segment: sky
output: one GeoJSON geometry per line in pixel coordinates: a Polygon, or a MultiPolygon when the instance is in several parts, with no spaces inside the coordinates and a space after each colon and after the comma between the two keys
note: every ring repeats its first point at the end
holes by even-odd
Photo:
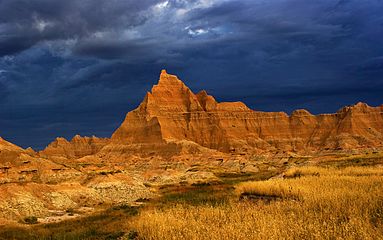
{"type": "Polygon", "coordinates": [[[283,111],[290,113],[295,109],[304,108],[315,114],[335,112],[343,106],[354,104],[360,101],[376,106],[383,103],[383,0],[163,0],[0,0],[0,136],[20,146],[41,149],[60,135],[70,140],[75,134],[91,136],[109,137],[120,124],[128,111],[136,108],[152,85],[157,83],[162,68],[178,76],[195,92],[204,89],[219,101],[244,101],[251,109],[263,111],[283,111]]]}

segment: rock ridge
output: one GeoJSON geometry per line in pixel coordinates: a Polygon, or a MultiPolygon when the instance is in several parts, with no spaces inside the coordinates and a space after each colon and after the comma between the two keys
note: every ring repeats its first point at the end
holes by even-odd
{"type": "Polygon", "coordinates": [[[382,147],[383,137],[383,106],[371,107],[364,103],[358,103],[354,105],[345,107],[333,114],[326,114],[314,115],[303,109],[296,110],[290,116],[283,112],[263,112],[251,110],[243,102],[218,102],[204,90],[194,94],[177,76],[169,74],[163,69],[158,82],[146,96],[138,108],[128,113],[124,121],[112,136],[111,142],[122,144],[161,144],[171,141],[179,141],[186,140],[194,142],[204,147],[215,149],[226,152],[237,148],[257,148],[265,150],[273,150],[300,151],[307,150],[316,151],[322,149],[344,149],[372,147],[382,147]]]}
{"type": "Polygon", "coordinates": [[[101,150],[105,145],[109,143],[109,139],[105,138],[99,138],[94,136],[90,137],[81,137],[80,135],[76,135],[69,141],[62,137],[58,137],[43,150],[39,152],[39,156],[47,158],[50,157],[63,157],[71,159],[80,158],[85,156],[94,154],[101,150]]]}

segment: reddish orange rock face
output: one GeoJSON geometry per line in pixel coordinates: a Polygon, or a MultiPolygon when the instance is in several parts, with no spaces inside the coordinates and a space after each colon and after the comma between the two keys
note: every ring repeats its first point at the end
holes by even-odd
{"type": "Polygon", "coordinates": [[[186,140],[194,142],[204,147],[227,151],[231,148],[257,148],[274,150],[279,149],[291,151],[310,150],[318,150],[323,148],[338,149],[346,149],[364,147],[381,147],[383,140],[383,120],[382,107],[371,107],[363,103],[359,103],[353,106],[346,107],[334,114],[311,115],[307,110],[296,110],[290,116],[282,112],[260,112],[251,110],[241,102],[225,102],[219,103],[204,91],[194,94],[177,76],[169,74],[163,69],[157,85],[153,86],[152,91],[147,93],[144,100],[137,109],[127,114],[125,120],[112,136],[112,143],[124,144],[143,143],[165,143],[171,141],[179,141],[186,140]]]}
{"type": "Polygon", "coordinates": [[[72,141],[68,141],[64,138],[57,138],[42,151],[38,154],[43,157],[62,157],[75,159],[76,158],[80,158],[84,156],[91,155],[96,153],[109,142],[109,139],[93,137],[82,137],[77,135],[72,138],[72,141]]]}

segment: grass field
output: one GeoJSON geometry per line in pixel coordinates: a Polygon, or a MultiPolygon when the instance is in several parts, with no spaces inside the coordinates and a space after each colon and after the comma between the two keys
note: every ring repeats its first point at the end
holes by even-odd
{"type": "Polygon", "coordinates": [[[142,211],[131,223],[130,227],[136,230],[138,234],[138,239],[280,239],[383,239],[383,168],[371,167],[351,167],[340,169],[310,167],[290,169],[284,176],[287,178],[264,181],[257,181],[242,183],[236,187],[234,197],[229,200],[217,205],[198,205],[176,204],[164,209],[153,209],[142,211]]]}
{"type": "Polygon", "coordinates": [[[333,161],[317,166],[306,166],[290,168],[280,175],[278,171],[253,173],[216,173],[221,182],[187,185],[163,186],[158,190],[163,197],[145,202],[145,206],[138,208],[125,205],[112,207],[87,217],[50,224],[43,224],[0,228],[0,239],[143,239],[199,239],[217,240],[221,239],[383,239],[383,167],[379,164],[349,164],[333,161]]]}
{"type": "Polygon", "coordinates": [[[128,224],[131,218],[138,213],[139,209],[137,207],[133,207],[126,205],[121,205],[112,207],[89,216],[72,220],[68,220],[56,223],[31,225],[22,227],[20,226],[14,226],[0,227],[0,239],[9,240],[15,239],[40,240],[67,240],[90,239],[110,239],[108,240],[118,239],[125,235],[129,235],[128,224]]]}

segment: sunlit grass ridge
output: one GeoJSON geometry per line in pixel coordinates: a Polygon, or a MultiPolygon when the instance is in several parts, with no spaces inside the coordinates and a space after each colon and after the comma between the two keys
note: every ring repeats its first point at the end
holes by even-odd
{"type": "Polygon", "coordinates": [[[179,205],[162,210],[150,210],[142,212],[132,226],[138,231],[140,239],[383,239],[383,169],[378,167],[371,168],[361,167],[354,167],[342,169],[333,169],[313,167],[288,170],[286,176],[295,171],[301,171],[300,177],[243,183],[237,186],[236,191],[238,198],[243,195],[253,196],[252,200],[242,201],[235,201],[221,206],[197,206],[179,205]],[[263,197],[271,197],[272,201],[266,203],[263,197]]]}

